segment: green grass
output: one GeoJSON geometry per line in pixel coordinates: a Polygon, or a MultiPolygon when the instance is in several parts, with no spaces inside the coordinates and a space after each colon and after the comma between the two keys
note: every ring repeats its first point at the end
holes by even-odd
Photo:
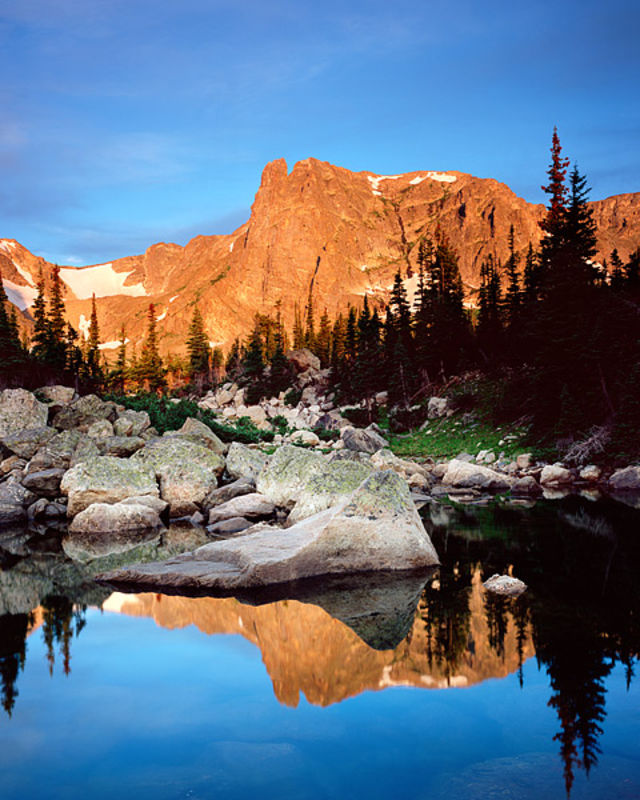
{"type": "Polygon", "coordinates": [[[528,441],[528,432],[526,428],[503,425],[496,428],[487,422],[477,419],[465,423],[458,414],[451,417],[431,420],[425,430],[415,429],[408,433],[402,434],[391,433],[383,419],[380,424],[387,429],[386,433],[392,451],[400,457],[441,459],[454,457],[463,452],[475,456],[482,450],[492,450],[497,458],[503,451],[507,460],[513,460],[517,454],[531,451],[531,445],[528,441]]]}

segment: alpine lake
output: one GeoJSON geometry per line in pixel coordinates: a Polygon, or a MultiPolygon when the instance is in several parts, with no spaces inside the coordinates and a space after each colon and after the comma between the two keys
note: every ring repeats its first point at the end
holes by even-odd
{"type": "Polygon", "coordinates": [[[4,800],[35,798],[168,800],[176,798],[402,798],[444,800],[640,798],[640,512],[633,503],[577,495],[528,505],[498,501],[479,506],[426,505],[420,510],[443,565],[422,575],[364,575],[300,583],[257,597],[191,597],[151,593],[129,594],[94,582],[94,575],[118,565],[167,557],[208,541],[204,529],[174,526],[153,538],[117,536],[109,544],[71,536],[62,528],[4,529],[0,534],[0,797],[4,800]],[[529,589],[517,599],[490,595],[481,584],[490,574],[507,572],[527,582],[529,589]]]}

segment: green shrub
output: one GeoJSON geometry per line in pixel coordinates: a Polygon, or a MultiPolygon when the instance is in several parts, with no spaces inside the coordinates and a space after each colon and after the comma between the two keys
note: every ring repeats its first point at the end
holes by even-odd
{"type": "Polygon", "coordinates": [[[243,417],[234,424],[220,422],[212,411],[199,407],[195,402],[182,399],[177,401],[151,393],[140,392],[134,395],[107,395],[106,399],[112,400],[128,408],[138,411],[143,410],[148,413],[153,427],[160,433],[179,429],[188,417],[197,418],[205,424],[224,442],[236,441],[247,444],[273,440],[273,432],[259,430],[248,417],[243,417]]]}
{"type": "Polygon", "coordinates": [[[299,403],[302,395],[302,391],[296,388],[292,388],[288,391],[287,391],[284,397],[284,401],[287,406],[294,407],[299,403]]]}

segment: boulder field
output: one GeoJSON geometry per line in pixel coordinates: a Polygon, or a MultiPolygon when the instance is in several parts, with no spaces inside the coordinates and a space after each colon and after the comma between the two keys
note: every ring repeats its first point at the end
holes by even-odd
{"type": "MultiPolygon", "coordinates": [[[[78,398],[69,387],[46,387],[35,393],[16,388],[0,392],[0,526],[67,517],[70,536],[110,537],[121,531],[151,531],[160,529],[171,519],[185,519],[196,525],[208,525],[209,543],[170,562],[133,567],[103,576],[110,581],[225,591],[320,575],[377,570],[395,571],[425,569],[439,562],[415,506],[444,497],[463,502],[480,502],[497,493],[526,498],[558,496],[572,488],[603,486],[626,501],[640,490],[640,467],[630,466],[606,478],[593,464],[579,471],[560,464],[535,464],[528,453],[507,465],[485,453],[474,458],[463,453],[451,461],[419,463],[393,455],[377,425],[362,429],[349,425],[338,409],[324,410],[328,427],[340,433],[334,443],[297,437],[298,443],[280,439],[267,453],[259,445],[225,444],[199,419],[188,419],[179,430],[158,435],[145,411],[133,411],[93,395],[78,398]]],[[[215,398],[232,392],[222,387],[215,398]]],[[[444,413],[442,403],[432,413],[444,413]]]]}

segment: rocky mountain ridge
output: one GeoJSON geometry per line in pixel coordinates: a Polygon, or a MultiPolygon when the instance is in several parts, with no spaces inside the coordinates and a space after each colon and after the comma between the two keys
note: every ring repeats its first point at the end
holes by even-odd
{"type": "MultiPolygon", "coordinates": [[[[505,184],[455,171],[423,171],[387,176],[349,170],[310,158],[296,163],[290,173],[283,158],[267,164],[247,222],[230,235],[198,236],[184,246],[168,243],[153,244],[144,254],[122,258],[106,264],[80,268],[61,267],[61,276],[66,285],[66,305],[69,321],[81,332],[88,330],[91,293],[96,293],[103,350],[115,349],[122,323],[131,342],[140,343],[144,335],[148,302],[156,304],[162,351],[182,351],[194,304],[199,303],[212,344],[228,345],[236,336],[248,333],[255,312],[273,313],[279,300],[285,325],[292,326],[295,304],[304,307],[311,286],[318,314],[326,307],[331,317],[368,295],[373,305],[385,303],[396,271],[400,268],[410,292],[414,291],[419,240],[442,233],[456,249],[469,304],[473,304],[483,258],[491,253],[505,262],[509,227],[514,224],[516,249],[523,255],[529,243],[538,243],[544,208],[516,196],[505,184]]],[[[624,260],[640,243],[640,192],[615,196],[591,203],[598,228],[599,259],[606,258],[615,246],[624,260]]],[[[7,296],[28,317],[40,268],[48,275],[52,266],[10,238],[0,240],[0,267],[7,296]]]]}

